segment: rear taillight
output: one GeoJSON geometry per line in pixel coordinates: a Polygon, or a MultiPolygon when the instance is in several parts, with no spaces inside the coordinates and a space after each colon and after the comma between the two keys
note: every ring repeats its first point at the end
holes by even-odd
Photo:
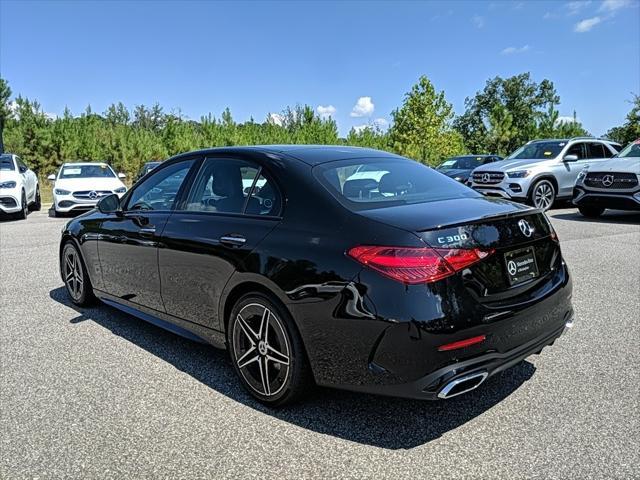
{"type": "Polygon", "coordinates": [[[437,281],[452,275],[461,270],[485,258],[495,251],[491,249],[436,249],[428,247],[417,248],[413,247],[366,246],[358,246],[352,248],[347,252],[349,256],[361,263],[395,280],[408,284],[428,283],[437,281]]]}

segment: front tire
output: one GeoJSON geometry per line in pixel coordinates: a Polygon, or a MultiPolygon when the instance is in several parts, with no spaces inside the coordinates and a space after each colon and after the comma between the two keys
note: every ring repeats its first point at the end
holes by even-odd
{"type": "Polygon", "coordinates": [[[67,241],[63,248],[62,254],[60,262],[60,267],[65,286],[72,302],[79,306],[90,306],[95,300],[91,283],[84,263],[78,249],[72,241],[67,241]]]}
{"type": "Polygon", "coordinates": [[[605,208],[599,207],[594,207],[580,206],[582,207],[578,207],[579,212],[584,216],[588,218],[597,218],[603,214],[605,210],[605,208]]]}
{"type": "Polygon", "coordinates": [[[29,211],[26,195],[24,190],[22,190],[21,197],[21,210],[17,215],[18,219],[26,219],[28,214],[28,209],[29,211]]]}
{"type": "Polygon", "coordinates": [[[232,363],[242,385],[250,394],[261,402],[270,406],[281,406],[298,400],[312,385],[312,376],[301,338],[289,313],[275,301],[262,293],[252,293],[242,296],[232,309],[228,325],[228,342],[232,363]]]}
{"type": "Polygon", "coordinates": [[[535,183],[531,189],[529,196],[529,202],[531,205],[544,211],[549,210],[554,204],[556,196],[556,191],[552,182],[546,179],[541,179],[535,183]]]}
{"type": "Polygon", "coordinates": [[[32,205],[31,206],[31,210],[34,211],[40,211],[41,209],[41,197],[39,187],[37,185],[34,201],[32,205]]]}

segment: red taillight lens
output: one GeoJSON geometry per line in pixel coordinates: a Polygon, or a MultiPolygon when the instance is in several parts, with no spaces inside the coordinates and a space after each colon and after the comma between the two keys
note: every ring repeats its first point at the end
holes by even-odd
{"type": "Polygon", "coordinates": [[[450,351],[459,349],[483,342],[486,338],[486,334],[478,336],[443,345],[439,346],[437,351],[450,351]]]}
{"type": "Polygon", "coordinates": [[[363,264],[395,280],[408,284],[414,284],[434,282],[454,274],[456,272],[477,262],[491,254],[494,250],[466,249],[435,249],[427,247],[418,248],[412,247],[365,246],[358,246],[348,250],[348,255],[363,264]]]}

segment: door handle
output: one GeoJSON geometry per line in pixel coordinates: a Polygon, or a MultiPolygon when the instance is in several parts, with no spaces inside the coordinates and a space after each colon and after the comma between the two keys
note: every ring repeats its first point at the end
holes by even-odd
{"type": "Polygon", "coordinates": [[[235,236],[227,235],[225,236],[220,237],[220,243],[221,243],[228,246],[241,246],[245,244],[247,239],[241,236],[235,236]]]}
{"type": "Polygon", "coordinates": [[[154,235],[156,231],[155,227],[151,226],[152,227],[144,227],[139,229],[140,234],[144,236],[150,236],[154,235]]]}

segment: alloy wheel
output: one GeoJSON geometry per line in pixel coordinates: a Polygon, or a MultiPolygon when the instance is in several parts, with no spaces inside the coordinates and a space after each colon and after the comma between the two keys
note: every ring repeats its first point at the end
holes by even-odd
{"type": "Polygon", "coordinates": [[[80,301],[82,295],[84,284],[84,278],[81,261],[75,248],[66,248],[64,253],[63,266],[64,280],[68,291],[74,300],[80,301]]]}
{"type": "Polygon", "coordinates": [[[545,210],[549,209],[552,205],[554,200],[555,194],[553,187],[550,183],[546,181],[542,181],[536,185],[533,195],[533,202],[535,207],[545,210]]]}
{"type": "Polygon", "coordinates": [[[261,303],[251,303],[246,305],[238,312],[233,325],[232,335],[234,360],[240,373],[250,388],[260,395],[266,397],[273,397],[280,393],[288,383],[291,360],[291,351],[286,330],[282,322],[274,312],[261,303]]]}

